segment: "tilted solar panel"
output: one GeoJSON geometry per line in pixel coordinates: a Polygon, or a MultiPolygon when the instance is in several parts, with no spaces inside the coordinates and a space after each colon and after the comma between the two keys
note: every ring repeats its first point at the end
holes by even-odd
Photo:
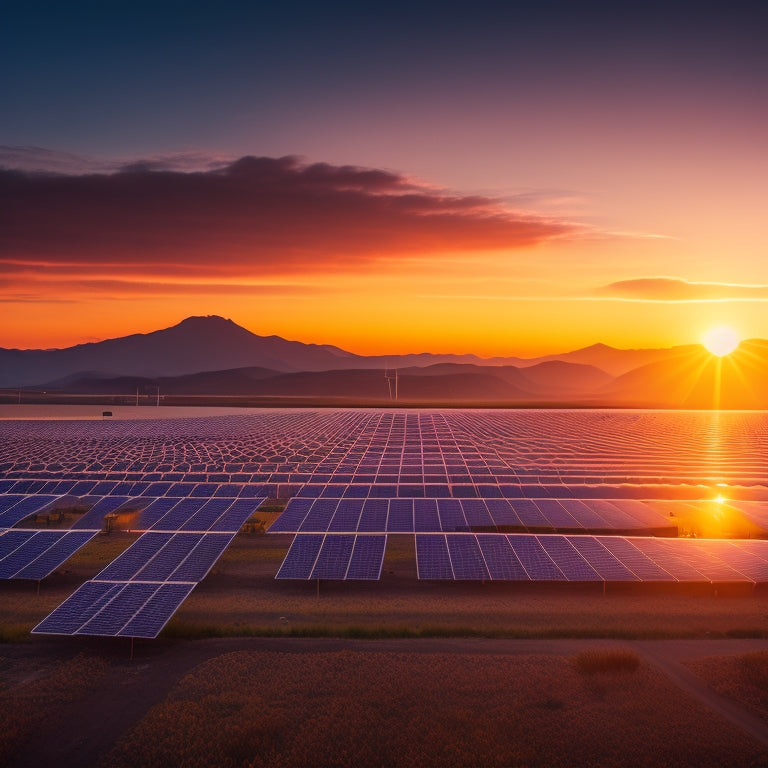
{"type": "Polygon", "coordinates": [[[567,581],[566,577],[555,564],[541,545],[535,536],[522,534],[509,534],[507,538],[530,579],[534,581],[567,581]]]}
{"type": "Polygon", "coordinates": [[[88,511],[72,524],[71,528],[74,530],[100,530],[103,528],[105,515],[115,511],[129,501],[130,497],[110,496],[99,499],[88,511]]]}
{"type": "Polygon", "coordinates": [[[387,524],[389,509],[389,503],[387,499],[368,498],[364,502],[363,507],[359,521],[357,531],[362,532],[381,533],[387,531],[387,524]]]}
{"type": "Polygon", "coordinates": [[[552,560],[569,581],[600,581],[601,579],[598,573],[570,543],[570,539],[563,536],[554,535],[546,536],[537,536],[537,539],[552,560]]]}
{"type": "Polygon", "coordinates": [[[439,534],[417,534],[416,539],[417,572],[419,580],[438,579],[453,579],[454,577],[445,535],[439,534]]]}
{"type": "Polygon", "coordinates": [[[88,581],[59,606],[32,630],[32,634],[55,634],[70,635],[75,633],[83,626],[107,604],[111,598],[119,593],[123,585],[119,583],[88,581]]]}
{"type": "Polygon", "coordinates": [[[569,538],[569,542],[577,549],[604,581],[639,581],[640,579],[625,566],[593,536],[574,536],[569,538]]]}
{"type": "Polygon", "coordinates": [[[346,580],[375,580],[380,579],[387,539],[386,535],[356,535],[353,550],[346,576],[346,580]]]}
{"type": "Polygon", "coordinates": [[[235,499],[214,524],[209,528],[209,532],[228,533],[235,533],[239,531],[247,520],[256,512],[267,497],[262,495],[261,497],[253,497],[239,498],[235,499]]]}
{"type": "Polygon", "coordinates": [[[158,586],[156,590],[122,629],[118,632],[118,636],[145,638],[151,639],[157,636],[194,588],[195,584],[166,583],[158,586]]]}
{"type": "Polygon", "coordinates": [[[46,495],[36,495],[34,496],[25,496],[0,514],[0,527],[12,527],[18,523],[34,514],[41,513],[53,505],[61,497],[46,495]]]}
{"type": "Polygon", "coordinates": [[[297,534],[294,539],[276,575],[276,579],[309,579],[325,536],[324,534],[297,534]]]}
{"type": "Polygon", "coordinates": [[[308,512],[313,502],[313,498],[299,497],[295,497],[290,499],[285,509],[272,524],[269,529],[269,533],[294,533],[298,531],[308,512]]]}
{"type": "Polygon", "coordinates": [[[190,554],[201,539],[203,534],[183,533],[177,533],[172,536],[154,555],[138,568],[133,576],[125,580],[138,581],[166,581],[170,579],[171,575],[190,554]]]}
{"type": "MultiPolygon", "coordinates": [[[[21,568],[9,578],[20,579],[42,580],[56,570],[98,533],[94,531],[57,531],[55,538],[46,549],[33,559],[29,560],[25,566],[21,568]]],[[[40,537],[44,531],[35,535],[40,537]]]]}
{"type": "Polygon", "coordinates": [[[320,550],[309,578],[318,579],[331,579],[344,580],[346,576],[353,550],[355,537],[353,534],[337,534],[325,536],[320,550]]]}
{"type": "Polygon", "coordinates": [[[130,581],[138,571],[158,553],[172,537],[172,533],[149,532],[144,534],[117,558],[105,567],[95,578],[100,581],[130,581]]]}
{"type": "Polygon", "coordinates": [[[446,536],[453,572],[455,580],[486,580],[490,578],[489,572],[484,560],[482,552],[475,535],[467,535],[457,534],[446,536]]]}

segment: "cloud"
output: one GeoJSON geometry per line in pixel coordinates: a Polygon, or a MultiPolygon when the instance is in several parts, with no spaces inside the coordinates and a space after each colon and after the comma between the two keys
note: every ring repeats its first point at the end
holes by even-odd
{"type": "Polygon", "coordinates": [[[154,158],[126,164],[117,172],[67,175],[10,170],[0,171],[0,262],[18,267],[58,269],[110,277],[137,272],[149,277],[187,270],[196,276],[215,275],[218,279],[365,270],[381,266],[381,260],[450,253],[508,250],[535,245],[554,238],[579,235],[579,225],[552,217],[520,214],[493,197],[452,195],[415,182],[403,175],[381,170],[324,164],[304,164],[294,156],[278,158],[245,157],[212,170],[176,170],[172,158],[154,158]]]}
{"type": "Polygon", "coordinates": [[[59,175],[105,174],[125,170],[154,170],[203,171],[221,168],[232,162],[233,158],[225,155],[194,151],[159,154],[133,160],[107,159],[100,159],[33,146],[16,146],[0,145],[0,168],[34,174],[59,175]]]}
{"type": "Polygon", "coordinates": [[[668,302],[691,302],[737,300],[742,301],[768,301],[768,285],[750,285],[702,282],[690,282],[680,278],[664,277],[655,277],[651,278],[641,278],[619,281],[598,288],[598,295],[626,300],[668,302]]]}

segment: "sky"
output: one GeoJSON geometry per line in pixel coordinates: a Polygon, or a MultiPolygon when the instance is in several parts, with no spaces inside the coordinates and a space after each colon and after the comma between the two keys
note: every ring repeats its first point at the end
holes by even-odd
{"type": "Polygon", "coordinates": [[[220,314],[259,334],[337,345],[358,353],[444,352],[531,356],[601,343],[623,348],[663,347],[697,342],[712,325],[729,325],[743,338],[768,338],[768,264],[765,203],[768,198],[768,3],[497,2],[325,3],[143,2],[74,2],[4,4],[0,26],[0,346],[14,349],[60,347],[171,326],[191,315],[220,314]]]}

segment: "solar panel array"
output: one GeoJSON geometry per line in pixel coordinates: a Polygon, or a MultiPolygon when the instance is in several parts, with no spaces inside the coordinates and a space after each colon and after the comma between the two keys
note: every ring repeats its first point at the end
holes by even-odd
{"type": "Polygon", "coordinates": [[[406,533],[415,532],[444,532],[517,529],[550,529],[563,531],[606,530],[614,531],[647,530],[676,530],[671,520],[647,504],[631,499],[598,500],[594,499],[412,499],[299,497],[290,500],[285,510],[269,529],[271,533],[364,532],[406,533]]]}
{"type": "Polygon", "coordinates": [[[480,411],[272,410],[225,417],[136,421],[0,422],[0,493],[67,493],[86,495],[83,489],[63,489],[74,481],[89,482],[91,495],[166,495],[141,485],[155,483],[229,486],[262,483],[284,489],[283,497],[297,494],[303,486],[356,485],[386,487],[388,496],[475,498],[551,497],[558,495],[584,498],[607,491],[615,498],[644,486],[666,494],[719,483],[743,487],[768,487],[765,415],[759,412],[580,411],[480,411]]]}
{"type": "Polygon", "coordinates": [[[153,502],[147,509],[151,528],[119,556],[44,619],[32,632],[38,634],[71,634],[111,636],[156,637],[197,583],[203,580],[230,543],[244,522],[252,515],[265,499],[261,497],[253,499],[209,499],[175,500],[174,504],[153,502]]]}
{"type": "Polygon", "coordinates": [[[415,534],[418,579],[592,582],[746,582],[757,583],[768,582],[768,541],[745,541],[654,538],[650,537],[536,535],[530,534],[415,534]]]}
{"type": "MultiPolygon", "coordinates": [[[[379,578],[388,534],[415,534],[421,578],[465,578],[627,580],[729,578],[734,574],[764,580],[761,551],[740,542],[738,569],[731,549],[720,547],[714,561],[698,545],[673,551],[653,549],[655,540],[570,534],[662,530],[672,522],[663,502],[698,503],[723,493],[732,507],[768,531],[768,421],[764,413],[629,411],[314,410],[272,409],[231,416],[138,421],[0,421],[0,529],[12,528],[29,516],[75,500],[91,507],[68,532],[85,534],[102,526],[104,514],[129,508],[137,512],[130,527],[148,532],[35,630],[57,627],[66,633],[154,635],[214,561],[226,537],[238,529],[265,496],[291,500],[269,532],[296,534],[277,578],[379,578]]],[[[30,574],[40,555],[31,555],[49,539],[39,539],[24,560],[22,545],[2,555],[9,574],[17,561],[30,574]]],[[[63,552],[75,542],[63,531],[34,531],[62,538],[51,546],[63,552]]]]}

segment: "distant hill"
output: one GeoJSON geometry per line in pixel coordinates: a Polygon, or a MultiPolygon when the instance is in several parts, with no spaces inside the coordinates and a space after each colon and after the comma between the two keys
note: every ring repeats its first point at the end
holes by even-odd
{"type": "MultiPolygon", "coordinates": [[[[261,337],[219,316],[188,318],[172,328],[58,350],[0,350],[0,387],[22,387],[82,394],[139,394],[147,398],[159,388],[164,395],[227,395],[291,397],[348,398],[374,401],[389,399],[389,389],[383,371],[398,369],[398,396],[405,401],[599,405],[637,407],[712,407],[718,361],[697,344],[666,349],[622,350],[599,344],[579,350],[532,359],[500,358],[481,359],[473,355],[441,355],[359,356],[334,346],[306,344],[273,336],[261,337]]],[[[720,406],[730,408],[766,408],[768,341],[744,341],[738,350],[720,362],[720,406]]]]}

